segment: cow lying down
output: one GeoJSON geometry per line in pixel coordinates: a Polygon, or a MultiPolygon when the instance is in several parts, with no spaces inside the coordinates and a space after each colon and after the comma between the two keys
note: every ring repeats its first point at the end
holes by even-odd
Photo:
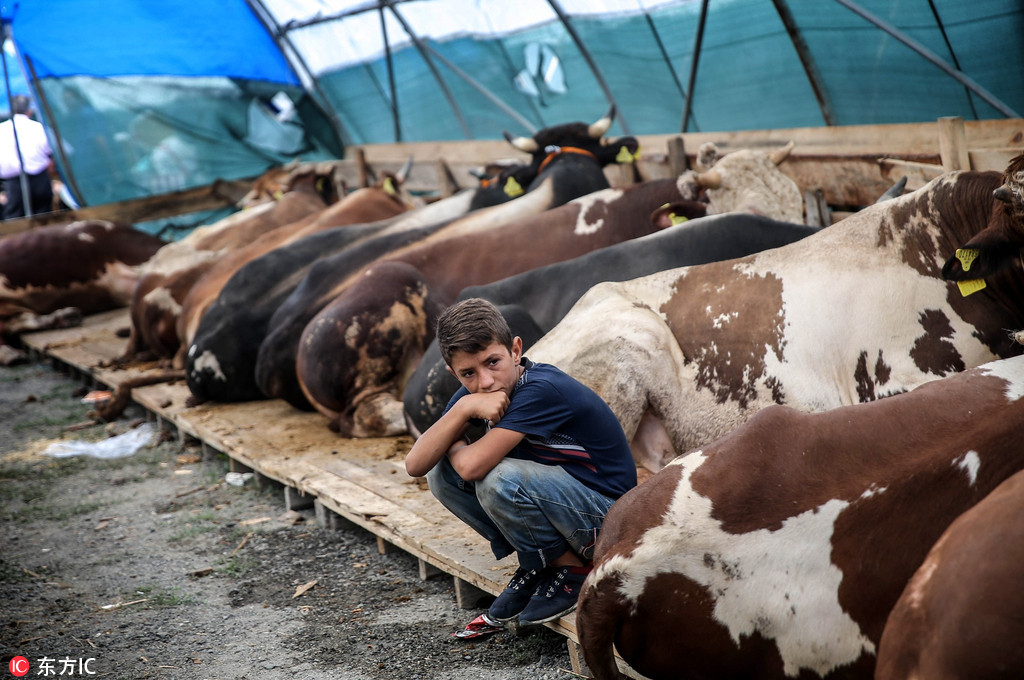
{"type": "Polygon", "coordinates": [[[1024,470],[1010,477],[970,510],[961,515],[944,533],[911,579],[889,617],[880,642],[875,677],[879,680],[911,680],[917,678],[960,678],[976,680],[1024,676],[1024,586],[1024,470]]]}
{"type": "MultiPolygon", "coordinates": [[[[1005,480],[1024,468],[1024,356],[984,365],[884,400],[812,414],[777,405],[760,411],[744,425],[715,442],[681,456],[613,504],[596,545],[594,568],[581,592],[576,621],[584,658],[597,679],[618,678],[612,655],[613,645],[632,668],[651,678],[871,678],[886,619],[907,584],[943,531],[1005,480]]],[[[975,562],[967,580],[982,577],[975,562]]],[[[955,677],[925,674],[911,677],[955,677]]]]}
{"type": "Polygon", "coordinates": [[[529,350],[530,359],[556,365],[597,391],[612,407],[634,445],[638,463],[655,472],[676,455],[723,436],[765,406],[782,403],[811,412],[897,395],[917,385],[1021,351],[1004,329],[1024,327],[1024,270],[1004,255],[1024,230],[1014,204],[996,194],[1020,195],[1021,180],[1002,180],[999,173],[955,172],[941,176],[915,192],[867,208],[796,243],[735,260],[678,268],[623,282],[598,284],[587,292],[567,315],[529,350]],[[987,286],[968,296],[942,278],[943,267],[958,276],[956,252],[963,243],[979,254],[966,277],[986,276],[987,286]],[[999,261],[1013,264],[1000,270],[985,268],[991,251],[999,261]],[[1018,234],[992,245],[998,234],[1018,234]]]}
{"type": "MultiPolygon", "coordinates": [[[[676,267],[734,258],[789,244],[817,232],[817,228],[772,219],[744,212],[733,212],[672,223],[690,207],[669,205],[654,212],[650,219],[663,222],[662,228],[650,234],[605,247],[569,260],[537,268],[485,285],[466,287],[458,298],[481,297],[498,305],[513,331],[522,338],[527,349],[559,321],[588,289],[599,282],[625,280],[676,267]]],[[[403,397],[409,431],[417,436],[439,418],[460,383],[447,371],[435,338],[407,384],[403,397]]]]}
{"type": "MultiPolygon", "coordinates": [[[[86,220],[67,224],[46,226],[0,238],[0,336],[10,337],[25,332],[78,325],[82,316],[127,306],[139,275],[137,266],[149,260],[164,243],[161,239],[127,225],[98,220],[86,220]]],[[[6,364],[22,360],[24,355],[0,341],[0,363],[6,364]]]]}

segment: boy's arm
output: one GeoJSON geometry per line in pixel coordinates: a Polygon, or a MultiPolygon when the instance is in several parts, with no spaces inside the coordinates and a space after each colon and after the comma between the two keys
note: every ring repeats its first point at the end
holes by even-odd
{"type": "MultiPolygon", "coordinates": [[[[490,452],[486,459],[494,459],[478,478],[482,478],[522,437],[521,435],[498,455],[491,447],[498,446],[496,438],[491,437],[494,431],[489,432],[477,442],[469,446],[465,446],[463,438],[471,418],[478,418],[496,423],[501,418],[508,406],[508,397],[502,392],[467,394],[460,399],[416,440],[405,461],[408,474],[412,476],[423,476],[437,464],[441,457],[462,447],[482,453],[486,450],[490,452]],[[476,449],[484,440],[489,440],[486,446],[476,449]]],[[[458,459],[469,461],[471,457],[464,455],[458,459]]],[[[463,476],[457,464],[456,469],[465,480],[470,478],[463,476]]],[[[503,429],[511,435],[517,434],[503,429]]],[[[453,465],[457,461],[453,455],[453,465]]]]}

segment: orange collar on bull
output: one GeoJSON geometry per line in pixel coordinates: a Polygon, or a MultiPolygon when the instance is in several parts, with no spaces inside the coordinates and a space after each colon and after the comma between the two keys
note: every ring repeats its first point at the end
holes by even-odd
{"type": "Polygon", "coordinates": [[[544,148],[548,155],[547,155],[538,168],[538,174],[543,171],[548,164],[557,156],[564,153],[572,153],[587,156],[593,159],[597,159],[591,151],[575,147],[550,145],[544,148]]]}

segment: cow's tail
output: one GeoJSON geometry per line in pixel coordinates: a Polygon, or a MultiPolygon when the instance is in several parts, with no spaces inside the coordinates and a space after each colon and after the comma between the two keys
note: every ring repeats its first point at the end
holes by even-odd
{"type": "Polygon", "coordinates": [[[596,680],[619,680],[623,677],[620,673],[615,659],[614,642],[618,628],[618,624],[628,613],[620,610],[624,604],[617,592],[618,576],[607,576],[592,583],[589,578],[579,598],[576,616],[577,635],[585,662],[596,680]]]}

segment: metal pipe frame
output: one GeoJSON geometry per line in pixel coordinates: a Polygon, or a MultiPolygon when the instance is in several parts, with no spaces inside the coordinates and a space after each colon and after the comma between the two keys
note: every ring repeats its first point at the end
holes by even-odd
{"type": "Polygon", "coordinates": [[[778,14],[787,32],[801,62],[810,85],[818,102],[819,107],[826,125],[832,126],[837,124],[833,108],[815,61],[805,41],[785,0],[772,0],[778,14]]]}
{"type": "Polygon", "coordinates": [[[700,55],[702,48],[703,34],[708,11],[709,0],[702,0],[697,32],[695,38],[691,67],[689,77],[681,126],[681,133],[687,132],[688,122],[691,114],[693,94],[695,87],[696,78],[700,55]]]}
{"type": "Polygon", "coordinates": [[[622,109],[617,103],[615,97],[604,78],[592,55],[570,22],[568,16],[557,0],[547,0],[549,4],[563,25],[590,69],[610,104],[619,112],[617,118],[623,132],[627,135],[631,134],[625,119],[621,113],[622,109]]]}
{"type": "Polygon", "coordinates": [[[407,33],[437,82],[454,113],[463,131],[464,136],[468,139],[473,139],[472,134],[455,99],[437,68],[430,57],[430,51],[421,39],[397,9],[393,0],[381,0],[382,4],[388,7],[407,33]]]}
{"type": "Polygon", "coordinates": [[[289,62],[307,93],[309,93],[314,103],[328,119],[343,150],[349,145],[350,141],[340,120],[337,112],[320,86],[318,80],[312,73],[304,58],[289,38],[286,30],[277,24],[273,16],[261,0],[244,0],[281,50],[282,54],[289,62]]]}
{"type": "Polygon", "coordinates": [[[998,111],[1008,118],[1016,118],[1020,115],[968,76],[947,63],[940,57],[926,47],[892,25],[877,17],[850,0],[835,0],[835,1],[885,32],[939,68],[969,89],[998,111]]]}

